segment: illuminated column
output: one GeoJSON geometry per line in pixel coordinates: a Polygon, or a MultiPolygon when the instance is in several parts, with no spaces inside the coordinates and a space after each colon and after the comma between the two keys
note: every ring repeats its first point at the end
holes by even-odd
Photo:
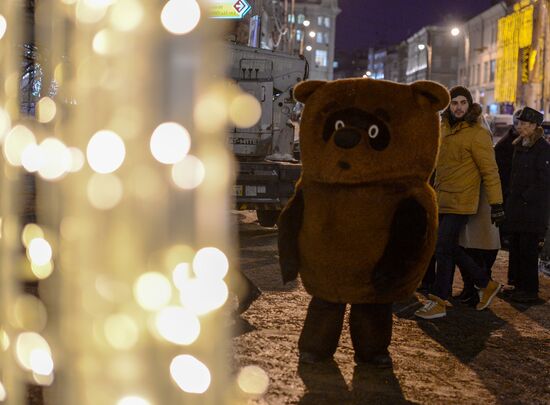
{"type": "MultiPolygon", "coordinates": [[[[45,78],[34,125],[16,126],[18,85],[17,65],[6,66],[11,50],[1,42],[3,87],[13,93],[1,93],[0,129],[11,130],[4,140],[5,169],[2,176],[2,230],[1,343],[12,342],[7,351],[2,351],[0,398],[6,391],[9,405],[21,405],[21,384],[27,381],[46,386],[46,402],[64,405],[163,405],[180,403],[231,404],[238,387],[247,393],[261,392],[267,388],[267,377],[255,368],[243,369],[237,381],[229,379],[228,321],[221,312],[230,312],[228,284],[234,265],[231,237],[229,187],[232,180],[232,160],[225,143],[227,122],[251,126],[258,105],[222,79],[225,58],[223,48],[215,42],[216,32],[205,15],[205,5],[194,0],[151,1],[147,0],[40,0],[36,20],[45,78]],[[26,171],[38,176],[38,220],[20,232],[10,200],[17,196],[10,176],[26,171]],[[28,269],[29,276],[39,281],[42,301],[16,292],[14,269],[28,269]],[[11,125],[3,111],[11,113],[11,125]]],[[[8,7],[2,3],[0,13],[8,7]]]]}

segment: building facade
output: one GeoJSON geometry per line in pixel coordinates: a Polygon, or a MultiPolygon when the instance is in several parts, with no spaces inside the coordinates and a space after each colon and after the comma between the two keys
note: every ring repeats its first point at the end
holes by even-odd
{"type": "Polygon", "coordinates": [[[290,45],[294,53],[303,54],[309,62],[310,73],[308,78],[316,80],[332,80],[334,76],[333,72],[334,66],[335,52],[334,48],[336,27],[336,18],[340,11],[337,0],[296,0],[294,8],[294,12],[288,15],[290,27],[293,34],[290,41],[290,45]]]}
{"type": "Polygon", "coordinates": [[[495,86],[498,52],[497,43],[498,21],[507,14],[507,7],[505,2],[500,2],[466,22],[461,28],[459,35],[462,44],[459,48],[458,83],[467,87],[471,91],[473,99],[481,105],[485,113],[498,114],[502,111],[495,98],[495,86]]]}
{"type": "Polygon", "coordinates": [[[451,27],[437,26],[426,26],[406,40],[407,48],[407,59],[405,75],[405,81],[409,83],[419,80],[432,80],[440,83],[448,88],[457,84],[458,59],[458,51],[459,47],[463,46],[463,39],[459,36],[455,36],[451,35],[451,27]]]}

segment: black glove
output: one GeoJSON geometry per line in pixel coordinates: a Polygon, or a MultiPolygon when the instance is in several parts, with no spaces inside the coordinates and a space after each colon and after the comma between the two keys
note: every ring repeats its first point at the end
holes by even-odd
{"type": "Polygon", "coordinates": [[[502,225],[504,223],[505,219],[505,213],[502,204],[495,204],[491,205],[491,222],[497,226],[498,227],[502,225]]]}

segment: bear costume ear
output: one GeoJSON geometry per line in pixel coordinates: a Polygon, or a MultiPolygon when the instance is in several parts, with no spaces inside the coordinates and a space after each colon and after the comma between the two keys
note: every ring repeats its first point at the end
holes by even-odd
{"type": "Polygon", "coordinates": [[[295,100],[300,102],[305,103],[310,96],[319,88],[325,84],[326,84],[326,81],[312,80],[306,80],[308,81],[303,81],[299,83],[295,86],[293,91],[295,100]]]}
{"type": "Polygon", "coordinates": [[[438,83],[431,81],[415,81],[411,86],[415,98],[419,104],[423,107],[431,109],[434,111],[440,111],[446,108],[450,102],[450,96],[448,90],[438,83]]]}

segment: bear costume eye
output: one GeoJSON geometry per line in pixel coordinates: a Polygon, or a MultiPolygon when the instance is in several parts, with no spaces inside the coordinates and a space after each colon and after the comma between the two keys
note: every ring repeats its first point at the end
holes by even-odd
{"type": "Polygon", "coordinates": [[[371,139],[375,139],[378,135],[379,133],[379,129],[377,125],[371,125],[368,130],[368,134],[371,139]]]}
{"type": "Polygon", "coordinates": [[[341,129],[341,128],[345,127],[345,125],[343,121],[341,120],[337,120],[335,123],[335,130],[341,129]]]}

